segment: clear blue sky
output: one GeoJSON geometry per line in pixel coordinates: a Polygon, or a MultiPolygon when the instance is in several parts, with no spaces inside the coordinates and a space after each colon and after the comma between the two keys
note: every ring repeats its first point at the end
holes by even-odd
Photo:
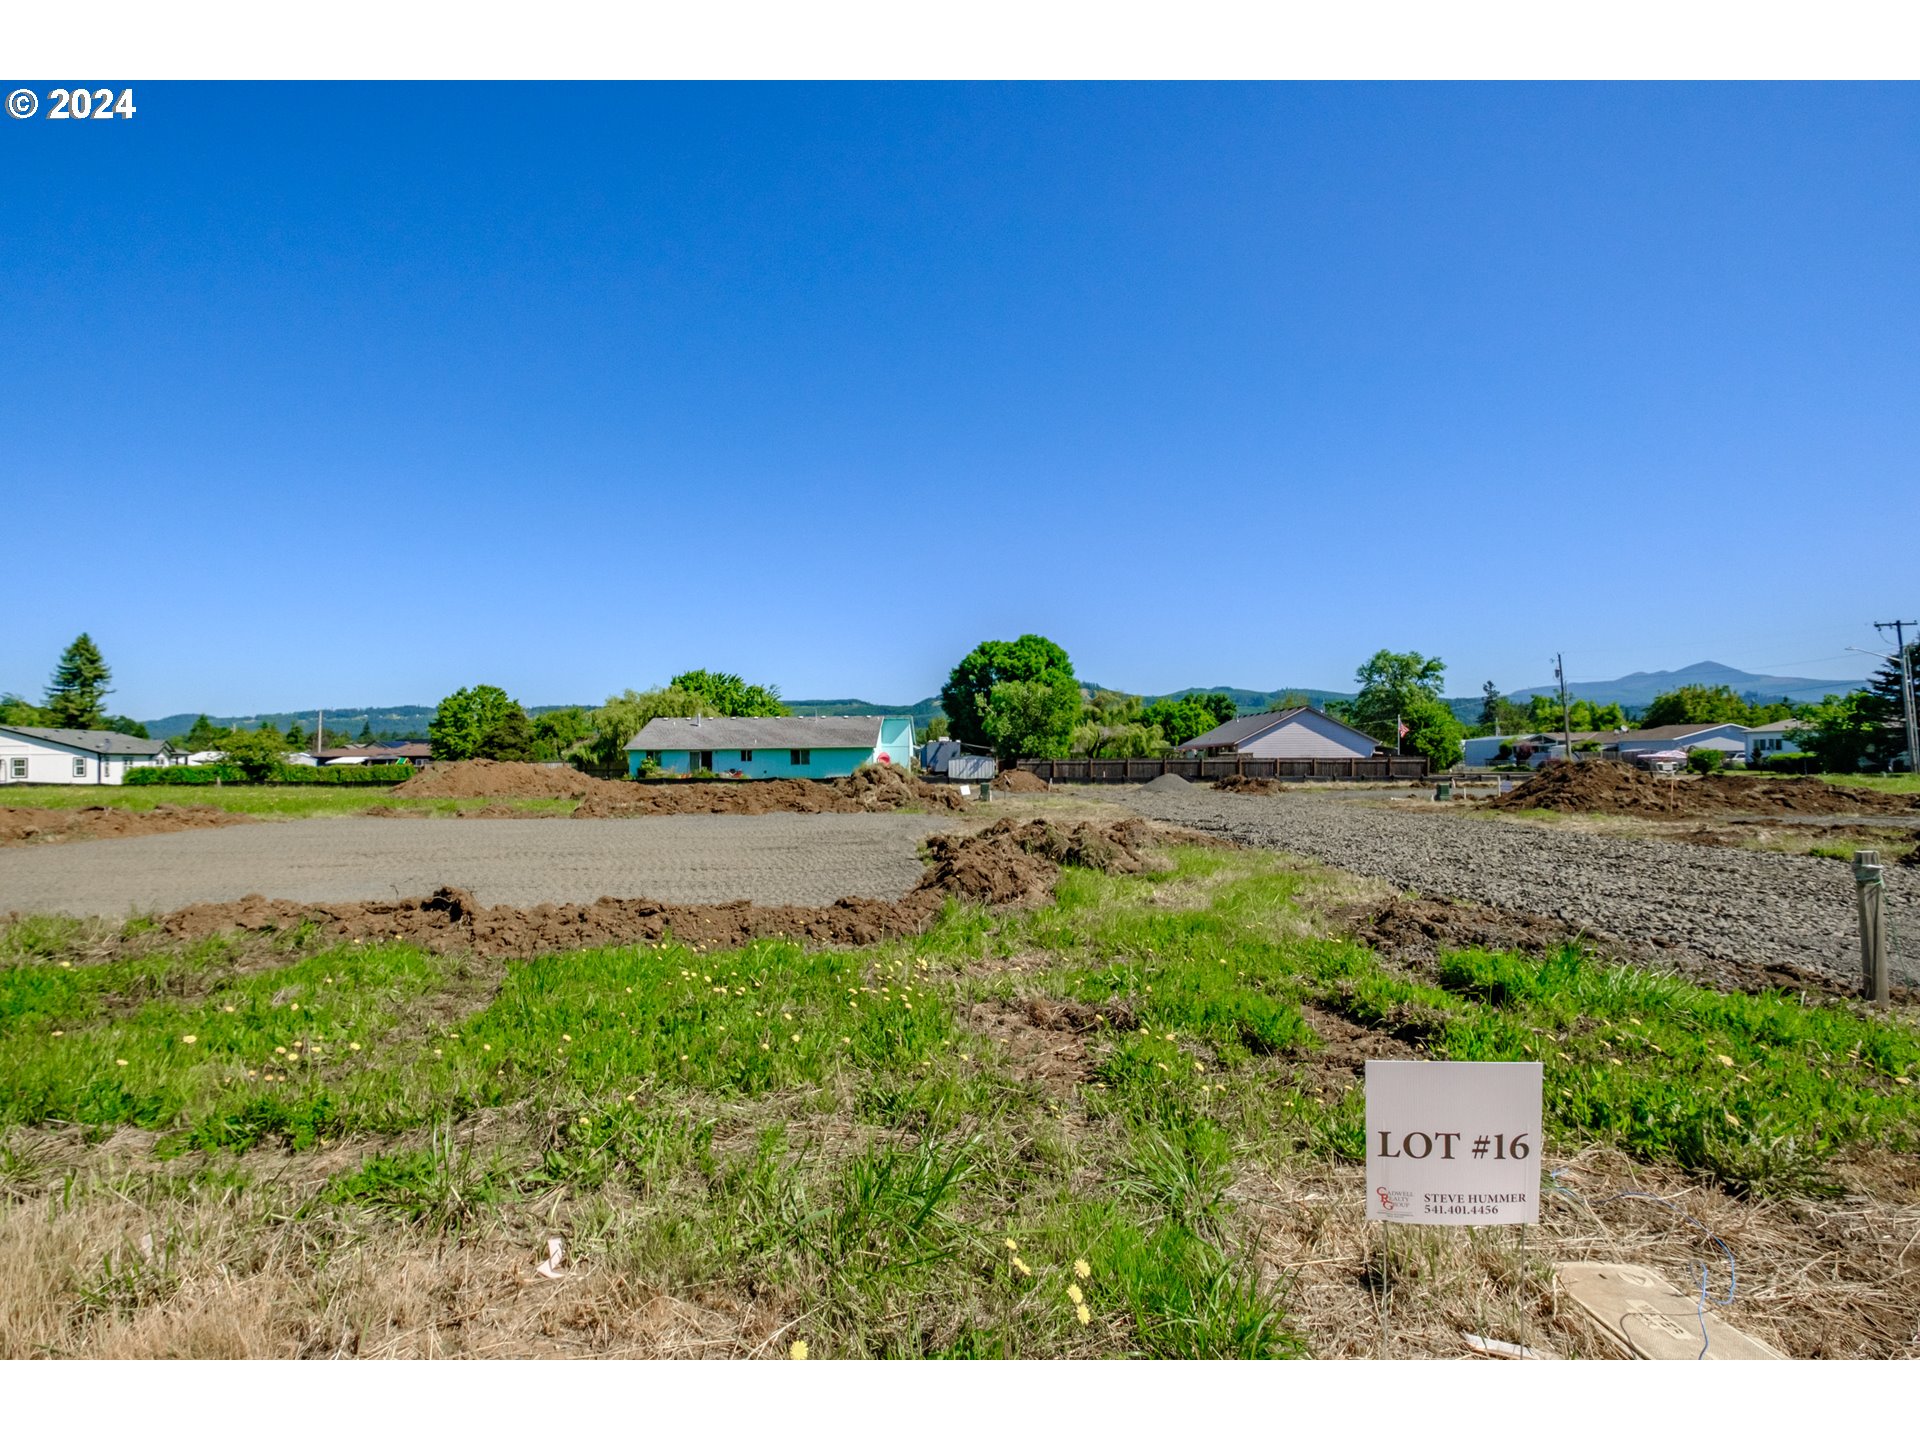
{"type": "Polygon", "coordinates": [[[137,716],[433,701],[459,684],[496,682],[530,704],[591,700],[704,664],[808,696],[923,697],[975,641],[1039,630],[1067,646],[1082,677],[1141,691],[1199,684],[1347,686],[1355,663],[1382,645],[1443,655],[1452,694],[1542,682],[1558,648],[1576,679],[1717,659],[1758,671],[1858,676],[1874,620],[1920,610],[1920,90],[1912,86],[144,86],[132,122],[0,121],[0,442],[9,621],[0,628],[0,686],[37,696],[64,642],[88,629],[116,669],[115,707],[137,716]]]}

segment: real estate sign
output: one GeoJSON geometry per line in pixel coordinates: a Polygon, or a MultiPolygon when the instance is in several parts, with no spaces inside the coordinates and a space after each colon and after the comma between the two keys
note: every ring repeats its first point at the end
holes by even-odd
{"type": "Polygon", "coordinates": [[[1368,1061],[1365,1071],[1367,1218],[1397,1223],[1437,1225],[1537,1224],[1540,1168],[1542,1067],[1539,1063],[1368,1061]]]}

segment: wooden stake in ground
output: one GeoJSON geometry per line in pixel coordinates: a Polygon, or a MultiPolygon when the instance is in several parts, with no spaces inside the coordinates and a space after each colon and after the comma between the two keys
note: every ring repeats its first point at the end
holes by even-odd
{"type": "Polygon", "coordinates": [[[1862,998],[1877,1004],[1887,1004],[1889,1000],[1889,983],[1884,908],[1884,870],[1877,849],[1862,849],[1854,852],[1853,867],[1857,887],[1861,950],[1863,969],[1862,998]]]}

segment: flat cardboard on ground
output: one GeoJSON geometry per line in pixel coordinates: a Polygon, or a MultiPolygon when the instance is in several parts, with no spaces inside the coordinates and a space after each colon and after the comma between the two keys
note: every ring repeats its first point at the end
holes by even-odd
{"type": "MultiPolygon", "coordinates": [[[[1698,1294],[1687,1295],[1659,1273],[1637,1264],[1565,1263],[1554,1267],[1558,1282],[1572,1300],[1595,1319],[1640,1359],[1691,1360],[1701,1358],[1702,1326],[1698,1294]]],[[[1786,1359],[1780,1352],[1730,1326],[1709,1303],[1704,1321],[1708,1345],[1707,1360],[1786,1359]]]]}

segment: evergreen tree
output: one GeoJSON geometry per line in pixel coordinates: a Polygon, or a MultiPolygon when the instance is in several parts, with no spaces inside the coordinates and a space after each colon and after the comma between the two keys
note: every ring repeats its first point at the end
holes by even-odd
{"type": "Polygon", "coordinates": [[[362,730],[358,738],[360,744],[368,744],[373,743],[376,737],[371,725],[370,717],[368,717],[363,724],[362,730]]]}
{"type": "MultiPolygon", "coordinates": [[[[1902,681],[1900,667],[1896,660],[1889,659],[1872,675],[1867,692],[1870,715],[1878,722],[1877,738],[1867,751],[1866,760],[1873,769],[1885,769],[1893,765],[1906,749],[1905,714],[1901,692],[1902,681]]],[[[1910,673],[1914,676],[1916,715],[1920,715],[1920,640],[1908,644],[1907,656],[1910,673]]],[[[1911,756],[1906,763],[1911,768],[1916,762],[1911,756]]]]}
{"type": "Polygon", "coordinates": [[[79,729],[98,728],[104,718],[103,700],[110,691],[111,672],[90,636],[83,632],[65,650],[50,681],[46,694],[46,709],[53,727],[79,729]]]}
{"type": "Polygon", "coordinates": [[[304,750],[307,745],[307,736],[299,722],[295,720],[290,722],[285,735],[285,741],[289,750],[294,751],[304,750]]]}
{"type": "Polygon", "coordinates": [[[183,738],[182,743],[188,753],[217,749],[223,733],[211,723],[208,716],[204,713],[199,715],[193,725],[183,738]]]}
{"type": "Polygon", "coordinates": [[[488,729],[479,742],[474,753],[476,758],[500,761],[530,761],[534,759],[535,735],[527,716],[520,707],[514,706],[488,729]]]}

